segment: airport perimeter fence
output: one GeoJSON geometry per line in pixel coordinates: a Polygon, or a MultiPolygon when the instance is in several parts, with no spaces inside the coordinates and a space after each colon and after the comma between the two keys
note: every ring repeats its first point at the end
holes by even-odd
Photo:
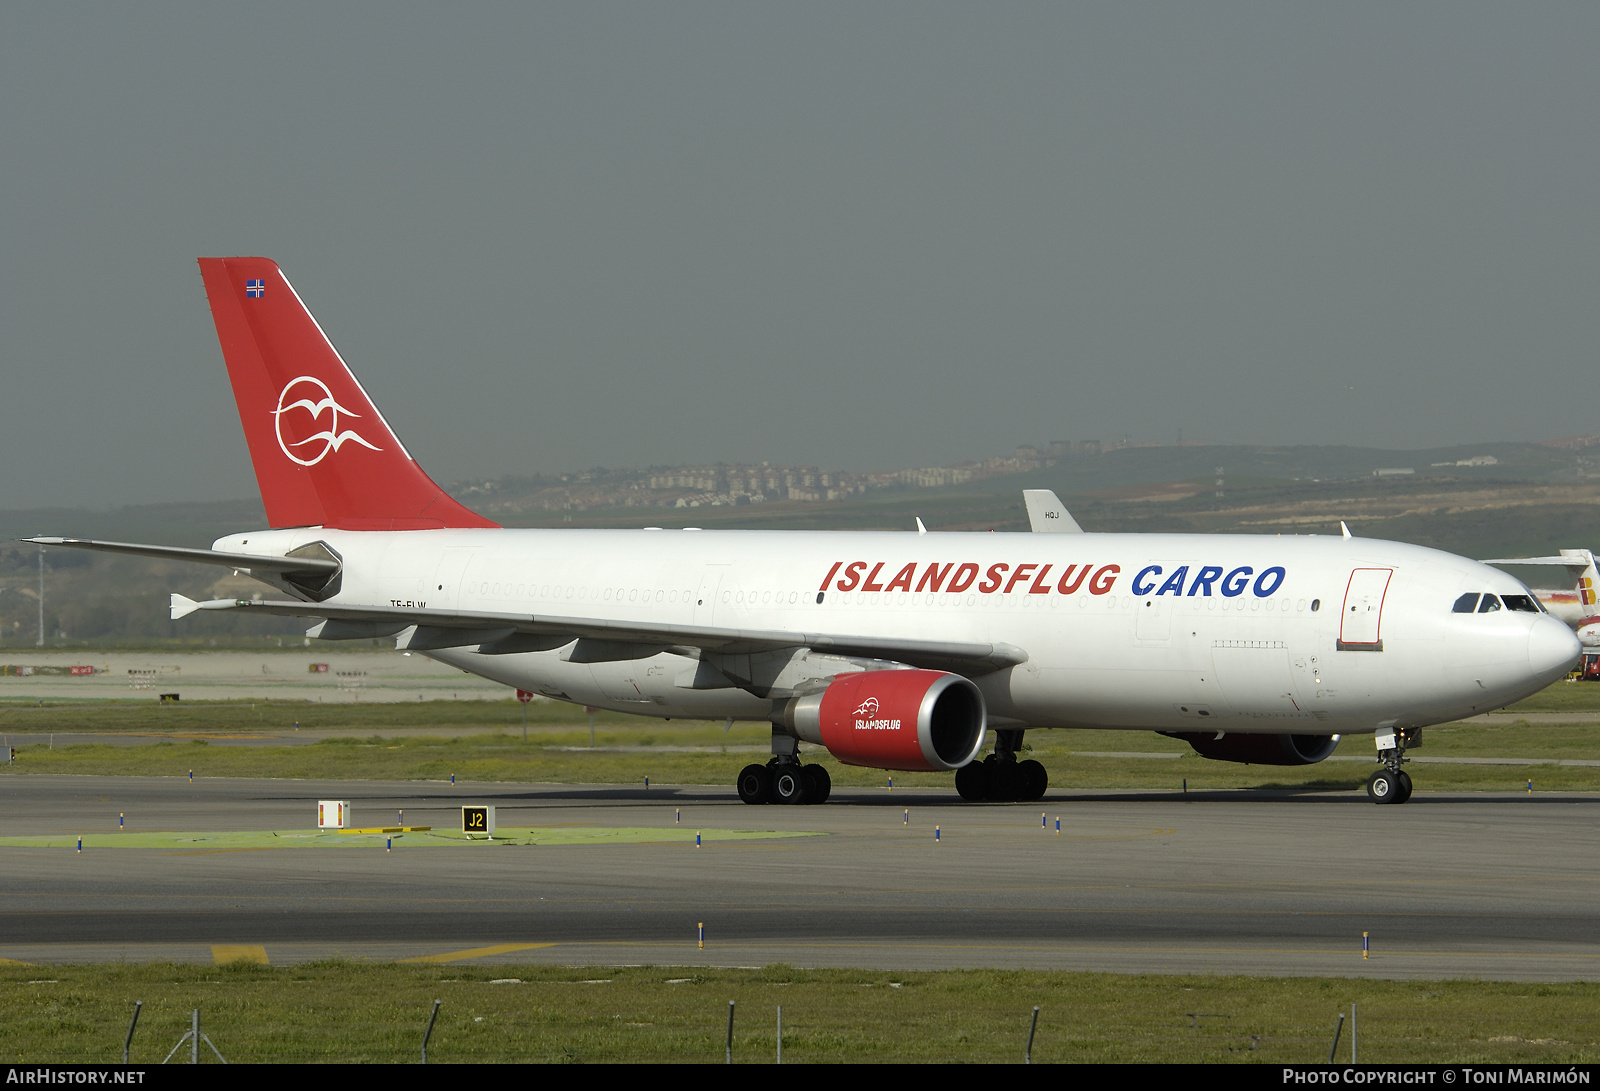
{"type": "MultiPolygon", "coordinates": [[[[201,1008],[191,1009],[189,1028],[167,1052],[160,1064],[178,1063],[199,1064],[205,1062],[230,1063],[201,1026],[201,1008]]],[[[776,1005],[770,1056],[757,1043],[740,1040],[740,1061],[784,1063],[783,1005],[776,1005]]],[[[298,1054],[285,1043],[278,1043],[244,1059],[249,1063],[295,1063],[316,1060],[338,1062],[341,1058],[320,1053],[314,1057],[298,1054]]],[[[435,998],[422,1031],[416,1057],[395,1057],[396,1062],[416,1060],[422,1064],[429,1063],[429,1047],[443,1001],[435,998]]],[[[727,1064],[735,1063],[737,1001],[729,1000],[728,1005],[726,1031],[722,1060],[727,1064]]],[[[488,1056],[482,1050],[474,1049],[464,1056],[453,1054],[443,1059],[449,1062],[474,1061],[498,1062],[536,1060],[541,1058],[502,1054],[499,1050],[488,1056]]],[[[122,1046],[121,1063],[129,1066],[134,1041],[143,1007],[143,1001],[136,1001],[122,1046]]],[[[1036,1004],[1032,1009],[1021,1057],[1022,1063],[1031,1064],[1041,1008],[1036,1004]]],[[[692,1061],[698,1058],[675,1055],[628,1058],[634,1060],[669,1060],[692,1061]]]]}
{"type": "MultiPolygon", "coordinates": [[[[722,1062],[784,1063],[783,1005],[776,1005],[771,1038],[764,1041],[764,1030],[737,1040],[738,1054],[736,1058],[736,1001],[729,1000],[722,1062]]],[[[201,1009],[191,1009],[188,1028],[159,1063],[230,1063],[201,1026],[201,1009]]],[[[347,1059],[319,1050],[311,1056],[295,1050],[287,1041],[259,1043],[247,1056],[236,1055],[235,1059],[253,1063],[336,1062],[347,1059]]],[[[558,1057],[531,1057],[515,1047],[485,1050],[480,1043],[465,1050],[450,1049],[442,1059],[447,1062],[497,1062],[581,1059],[569,1051],[558,1057]]],[[[394,1057],[393,1061],[429,1063],[429,1049],[443,1001],[434,999],[414,1051],[394,1057]]],[[[1041,1006],[1034,1005],[1019,1059],[1023,1064],[1032,1064],[1041,1006]]],[[[128,1065],[144,1002],[136,1001],[122,1046],[121,1064],[128,1065]]],[[[711,1062],[717,1058],[688,1056],[678,1052],[667,1055],[652,1051],[649,1055],[614,1058],[627,1061],[690,1061],[711,1062]]],[[[1346,1015],[1340,1011],[1335,1024],[1326,1064],[1335,1064],[1346,1025],[1346,1015]]],[[[1352,1004],[1349,1019],[1349,1065],[1359,1064],[1356,1005],[1352,1004]]],[[[1189,1012],[1190,1027],[1197,1030],[1204,1020],[1227,1018],[1214,1013],[1189,1012]]],[[[1254,1052],[1262,1041],[1260,1035],[1251,1035],[1248,1050],[1254,1052]]]]}
{"type": "MultiPolygon", "coordinates": [[[[1292,1027],[1221,1006],[1172,1008],[1154,1025],[1125,1013],[1110,1025],[1068,1001],[1042,1026],[1043,1005],[1016,1006],[1015,982],[989,982],[990,998],[998,985],[1009,996],[980,1016],[971,994],[889,981],[866,1014],[836,993],[815,999],[768,992],[765,999],[714,1000],[717,982],[694,976],[657,979],[663,985],[706,985],[707,989],[675,990],[671,1001],[640,997],[633,989],[583,991],[598,1004],[550,993],[528,993],[509,1004],[478,994],[397,997],[375,1008],[345,1005],[322,990],[297,990],[287,1001],[251,991],[192,1007],[175,997],[134,1003],[125,1026],[105,1024],[118,1006],[107,1006],[87,1023],[79,1003],[51,1004],[51,1028],[23,1034],[10,1064],[109,1064],[119,1057],[124,1065],[350,1062],[385,1064],[488,1062],[690,1062],[694,1064],[783,1064],[787,1062],[1033,1062],[1041,1045],[1047,1061],[1266,1062],[1283,1070],[1362,1064],[1362,1071],[1392,1067],[1393,1046],[1414,1045],[1410,1029],[1397,1038],[1393,1020],[1378,1016],[1382,1060],[1366,1061],[1353,1002],[1316,1030],[1304,1021],[1315,1009],[1303,1009],[1292,1027]],[[61,1017],[75,1010],[85,1037],[67,1047],[61,1017]]],[[[1513,1063],[1483,1056],[1477,1036],[1434,1044],[1454,1054],[1464,1048],[1477,1065],[1541,1069],[1561,1055],[1587,1063],[1586,1048],[1513,1063]]],[[[436,984],[522,985],[540,982],[484,975],[440,978],[436,984]]],[[[565,988],[614,983],[572,974],[544,984],[565,988]]],[[[1520,1038],[1487,1038],[1495,1043],[1542,1044],[1520,1038]]],[[[1405,1048],[1413,1063],[1438,1064],[1405,1048]]],[[[853,990],[878,988],[879,982],[852,982],[853,990]]]]}

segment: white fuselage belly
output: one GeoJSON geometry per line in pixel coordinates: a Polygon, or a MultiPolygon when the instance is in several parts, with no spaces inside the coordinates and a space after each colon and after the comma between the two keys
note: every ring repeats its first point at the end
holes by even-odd
{"type": "MultiPolygon", "coordinates": [[[[1464,592],[1526,593],[1520,582],[1486,565],[1425,548],[1367,539],[1188,535],[474,530],[355,532],[307,528],[236,535],[217,541],[218,550],[280,553],[320,539],[344,558],[343,586],[331,602],[879,637],[1007,644],[1026,651],[1026,663],[975,676],[995,725],[1328,734],[1442,723],[1517,700],[1552,682],[1569,664],[1541,626],[1565,627],[1543,613],[1452,614],[1451,603],[1464,592]],[[1344,601],[1355,570],[1393,570],[1354,632],[1344,601]]],[[[656,716],[767,720],[773,702],[739,689],[690,689],[695,660],[672,652],[619,662],[567,663],[561,650],[493,656],[464,648],[426,654],[504,684],[577,703],[656,716]]]]}

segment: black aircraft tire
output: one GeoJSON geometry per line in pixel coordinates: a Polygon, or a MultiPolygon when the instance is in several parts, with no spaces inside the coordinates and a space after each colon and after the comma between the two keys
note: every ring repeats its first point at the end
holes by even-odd
{"type": "Polygon", "coordinates": [[[807,796],[805,802],[812,804],[820,804],[826,802],[831,792],[831,777],[826,768],[820,765],[814,764],[803,767],[803,771],[809,780],[807,796]]]}
{"type": "Polygon", "coordinates": [[[752,806],[772,802],[772,775],[767,766],[751,764],[745,767],[741,772],[736,783],[741,801],[752,806]]]}
{"type": "Polygon", "coordinates": [[[983,762],[973,761],[957,770],[955,778],[955,787],[962,798],[969,802],[981,802],[987,800],[989,784],[988,770],[983,762]]]}
{"type": "Polygon", "coordinates": [[[807,776],[798,764],[787,764],[776,767],[772,770],[773,780],[773,800],[778,803],[799,805],[807,802],[808,792],[807,776]]]}
{"type": "Polygon", "coordinates": [[[999,802],[1016,802],[1025,798],[1026,782],[1015,761],[1003,762],[989,762],[988,770],[990,781],[990,799],[999,802]]]}
{"type": "Polygon", "coordinates": [[[1370,799],[1377,804],[1390,804],[1400,802],[1402,791],[1400,783],[1395,775],[1387,769],[1380,769],[1369,778],[1367,790],[1370,799]]]}
{"type": "Polygon", "coordinates": [[[1397,774],[1400,790],[1400,796],[1396,802],[1401,803],[1407,802],[1411,797],[1413,790],[1412,778],[1403,770],[1397,774]]]}
{"type": "Polygon", "coordinates": [[[1029,759],[1019,764],[1018,769],[1027,790],[1022,798],[1032,801],[1042,799],[1048,788],[1048,773],[1042,764],[1035,760],[1029,759]]]}

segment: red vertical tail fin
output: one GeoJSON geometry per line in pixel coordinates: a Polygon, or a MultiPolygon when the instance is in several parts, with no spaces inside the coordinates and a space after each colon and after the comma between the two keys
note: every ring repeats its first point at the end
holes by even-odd
{"type": "Polygon", "coordinates": [[[270,526],[279,527],[320,525],[343,529],[423,529],[497,526],[454,501],[416,465],[274,261],[260,257],[198,259],[270,526]]]}

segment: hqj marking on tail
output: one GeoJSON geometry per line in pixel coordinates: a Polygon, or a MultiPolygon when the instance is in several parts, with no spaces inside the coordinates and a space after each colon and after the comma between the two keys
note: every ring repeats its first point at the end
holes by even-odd
{"type": "Polygon", "coordinates": [[[1227,761],[1300,766],[1325,759],[1345,734],[1376,738],[1376,769],[1367,788],[1374,802],[1403,802],[1412,793],[1404,756],[1424,727],[1501,707],[1558,680],[1580,657],[1579,640],[1510,575],[1474,561],[1416,546],[1356,538],[1084,533],[1051,492],[1026,494],[1033,534],[503,529],[452,500],[418,467],[274,262],[260,258],[203,258],[200,267],[271,529],[219,538],[210,551],[42,537],[33,542],[213,563],[249,574],[272,589],[255,598],[196,602],[174,594],[172,617],[213,609],[315,618],[309,635],[328,640],[396,636],[398,647],[549,698],[646,715],[770,722],[772,759],[741,771],[737,792],[749,804],[822,802],[831,787],[823,766],[802,763],[802,744],[824,747],[843,763],[893,770],[951,771],[966,800],[1036,800],[1048,786],[1044,768],[1018,756],[1026,729],[1106,728],[1155,731],[1188,741],[1202,756],[1227,761]],[[979,761],[990,727],[996,747],[979,761]]]}

